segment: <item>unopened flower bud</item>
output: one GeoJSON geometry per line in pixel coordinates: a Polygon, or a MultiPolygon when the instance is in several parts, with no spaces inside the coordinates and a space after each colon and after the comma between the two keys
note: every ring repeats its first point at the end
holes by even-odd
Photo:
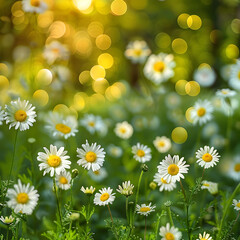
{"type": "Polygon", "coordinates": [[[142,170],[145,172],[149,171],[148,170],[148,166],[145,164],[142,165],[142,170]]]}
{"type": "Polygon", "coordinates": [[[79,173],[78,169],[73,169],[72,172],[72,179],[76,178],[77,177],[79,173]]]}
{"type": "Polygon", "coordinates": [[[149,187],[153,190],[155,190],[157,186],[158,185],[154,182],[151,182],[149,185],[149,187]]]}

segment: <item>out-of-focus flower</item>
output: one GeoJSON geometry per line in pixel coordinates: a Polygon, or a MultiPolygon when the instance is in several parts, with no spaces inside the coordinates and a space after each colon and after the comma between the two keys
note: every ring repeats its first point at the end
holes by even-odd
{"type": "Polygon", "coordinates": [[[193,120],[193,124],[195,124],[200,123],[198,124],[202,125],[211,120],[212,118],[213,107],[211,103],[207,100],[199,100],[194,104],[194,108],[191,112],[191,119],[193,120]]]}
{"type": "Polygon", "coordinates": [[[173,92],[172,92],[168,94],[165,99],[165,103],[167,107],[173,109],[177,108],[180,104],[181,103],[181,99],[179,95],[177,93],[173,92]]]}
{"type": "Polygon", "coordinates": [[[106,178],[108,175],[108,174],[105,168],[103,167],[102,166],[99,170],[95,171],[89,170],[89,172],[88,173],[93,180],[99,182],[106,178]]]}
{"type": "Polygon", "coordinates": [[[8,216],[4,217],[2,216],[0,217],[0,221],[5,224],[8,225],[12,224],[14,222],[15,218],[11,217],[13,216],[11,214],[8,218],[8,216]]]}
{"type": "Polygon", "coordinates": [[[232,97],[236,95],[236,91],[235,91],[228,89],[220,89],[222,90],[218,90],[216,93],[217,96],[221,98],[228,98],[232,97]]]}
{"type": "Polygon", "coordinates": [[[109,187],[108,188],[104,188],[98,191],[101,193],[96,193],[94,199],[94,203],[95,205],[104,206],[110,204],[112,204],[115,198],[115,193],[112,193],[113,190],[109,187]]]}
{"type": "Polygon", "coordinates": [[[213,85],[216,79],[216,75],[214,71],[213,71],[211,67],[199,67],[194,73],[194,80],[198,82],[201,86],[205,87],[209,87],[213,85]]]}
{"type": "Polygon", "coordinates": [[[80,125],[84,127],[92,134],[96,133],[94,132],[99,132],[104,127],[104,123],[101,117],[100,116],[96,116],[92,114],[85,114],[83,118],[83,119],[80,120],[80,125]]]}
{"type": "Polygon", "coordinates": [[[167,183],[167,181],[163,179],[162,175],[158,173],[157,172],[154,176],[154,182],[156,182],[157,183],[159,187],[159,191],[161,191],[161,192],[165,190],[166,191],[171,191],[176,188],[177,184],[171,181],[168,181],[167,183]]]}
{"type": "Polygon", "coordinates": [[[133,194],[133,190],[134,186],[133,183],[132,185],[130,181],[126,181],[122,183],[122,186],[119,185],[117,191],[123,195],[125,195],[127,197],[131,196],[133,194]]]}
{"type": "Polygon", "coordinates": [[[117,158],[121,157],[123,153],[123,151],[121,147],[113,145],[114,144],[110,144],[107,148],[107,151],[110,156],[117,158]]]}
{"type": "Polygon", "coordinates": [[[16,131],[19,127],[20,131],[24,131],[28,129],[29,129],[30,126],[33,126],[33,124],[36,120],[35,121],[36,115],[37,117],[35,110],[34,112],[35,107],[30,104],[29,101],[23,100],[22,102],[19,97],[18,100],[14,101],[11,101],[10,104],[5,106],[6,112],[5,110],[5,115],[4,119],[5,119],[7,124],[10,123],[9,126],[9,130],[11,127],[15,127],[16,131]]]}
{"type": "Polygon", "coordinates": [[[219,163],[219,158],[220,156],[217,151],[214,147],[204,146],[204,148],[200,148],[196,153],[197,163],[202,167],[207,168],[205,169],[212,167],[217,164],[218,161],[219,163]]]}
{"type": "Polygon", "coordinates": [[[233,205],[235,210],[240,211],[240,200],[233,199],[233,204],[231,205],[233,205]]]}
{"type": "Polygon", "coordinates": [[[171,228],[169,223],[167,223],[165,228],[163,225],[160,229],[159,235],[162,237],[161,240],[169,240],[171,239],[176,240],[180,240],[182,237],[182,233],[178,230],[179,229],[174,227],[173,225],[171,228]]]}
{"type": "Polygon", "coordinates": [[[213,135],[210,139],[210,145],[215,147],[216,148],[221,148],[225,146],[227,140],[222,136],[218,134],[213,135]]]}
{"type": "Polygon", "coordinates": [[[136,143],[138,144],[132,147],[132,153],[134,154],[133,158],[139,162],[144,163],[151,160],[151,149],[148,147],[142,144],[138,143],[136,143]]]}
{"type": "Polygon", "coordinates": [[[50,112],[46,118],[46,129],[50,130],[52,135],[55,137],[63,137],[66,139],[72,136],[76,136],[74,135],[78,132],[77,125],[77,121],[75,117],[73,116],[64,116],[56,112],[50,112]]]}
{"type": "Polygon", "coordinates": [[[137,203],[136,208],[136,212],[140,215],[148,216],[150,213],[155,211],[156,206],[152,205],[154,206],[151,206],[152,203],[147,204],[149,205],[145,204],[138,205],[137,203]]]}
{"type": "Polygon", "coordinates": [[[134,63],[143,63],[149,55],[150,55],[151,51],[148,46],[146,42],[144,41],[135,40],[135,41],[130,42],[127,46],[127,48],[125,52],[125,56],[129,59],[134,63]]]}
{"type": "Polygon", "coordinates": [[[20,180],[18,180],[18,184],[15,184],[13,188],[8,189],[7,194],[6,196],[10,199],[7,203],[8,207],[13,209],[15,213],[21,213],[29,215],[31,215],[38,202],[39,195],[32,185],[31,187],[29,183],[27,185],[23,184],[22,184],[20,180]]]}
{"type": "Polygon", "coordinates": [[[64,190],[66,190],[70,189],[71,185],[70,182],[71,184],[71,178],[72,180],[70,172],[64,171],[59,174],[56,174],[56,182],[58,187],[64,190]]]}
{"type": "Polygon", "coordinates": [[[218,193],[218,184],[213,182],[204,180],[203,182],[202,180],[202,185],[201,189],[207,189],[210,193],[214,195],[218,193]]]}
{"type": "Polygon", "coordinates": [[[142,131],[145,127],[146,129],[147,123],[147,119],[145,117],[141,116],[135,116],[134,118],[133,116],[132,123],[133,125],[135,130],[138,131],[142,131]]]}
{"type": "Polygon", "coordinates": [[[66,170],[64,169],[70,169],[70,167],[71,161],[67,160],[67,159],[71,158],[67,155],[67,151],[64,151],[64,147],[61,147],[58,151],[56,146],[50,145],[50,151],[45,147],[44,146],[45,153],[43,152],[39,152],[38,155],[37,160],[41,162],[39,165],[40,171],[43,170],[44,170],[43,175],[50,172],[50,176],[53,177],[55,173],[59,175],[62,172],[66,170]]]}
{"type": "Polygon", "coordinates": [[[183,173],[188,173],[188,169],[189,165],[184,161],[184,157],[183,157],[180,159],[178,155],[174,155],[172,158],[170,154],[167,156],[166,156],[164,160],[162,160],[157,168],[159,173],[162,177],[162,178],[168,182],[172,182],[175,183],[176,181],[180,181],[181,178],[185,178],[184,177],[183,173]]]}
{"type": "Polygon", "coordinates": [[[171,146],[172,146],[171,144],[171,140],[168,138],[164,136],[161,137],[157,136],[153,142],[153,143],[156,148],[160,153],[164,153],[170,150],[171,146]]]}
{"type": "Polygon", "coordinates": [[[81,158],[76,162],[84,168],[88,169],[86,170],[92,169],[92,171],[96,171],[100,169],[102,166],[104,161],[105,155],[106,154],[103,148],[101,148],[101,146],[96,143],[91,144],[91,147],[89,144],[87,140],[86,139],[86,144],[82,144],[82,148],[84,149],[77,148],[78,157],[81,158]]]}
{"type": "Polygon", "coordinates": [[[117,123],[115,128],[114,131],[117,136],[123,139],[128,139],[132,136],[133,132],[133,127],[126,121],[125,121],[121,123],[117,123]]]}
{"type": "Polygon", "coordinates": [[[234,161],[231,161],[231,164],[227,174],[228,176],[237,181],[239,181],[240,179],[240,157],[238,154],[235,158],[234,156],[234,161]]]}
{"type": "Polygon", "coordinates": [[[200,234],[199,235],[199,239],[196,240],[212,240],[212,237],[210,236],[211,235],[205,232],[202,234],[204,235],[200,234]]]}
{"type": "Polygon", "coordinates": [[[25,12],[40,13],[42,13],[46,11],[48,7],[48,6],[45,1],[41,0],[22,0],[22,7],[25,12]]]}
{"type": "Polygon", "coordinates": [[[4,113],[5,115],[4,111],[4,109],[3,111],[1,105],[0,107],[0,125],[2,125],[4,118],[4,113]]]}
{"type": "Polygon", "coordinates": [[[89,189],[88,187],[84,188],[82,185],[81,190],[84,194],[91,196],[94,192],[95,190],[96,189],[91,186],[89,189]]]}
{"type": "Polygon", "coordinates": [[[203,127],[202,132],[203,137],[208,139],[212,136],[216,134],[217,134],[217,133],[219,129],[218,125],[214,122],[209,122],[211,123],[208,123],[203,127]]]}
{"type": "Polygon", "coordinates": [[[48,64],[52,64],[57,60],[68,60],[69,56],[69,52],[66,46],[56,41],[54,41],[47,45],[46,44],[43,54],[44,58],[47,60],[48,64]]]}
{"type": "Polygon", "coordinates": [[[173,55],[171,54],[160,53],[157,55],[151,55],[148,59],[146,64],[144,68],[144,73],[147,78],[157,85],[163,82],[165,82],[170,78],[174,76],[174,72],[173,69],[175,66],[176,65],[174,61],[173,60],[173,55]]]}
{"type": "Polygon", "coordinates": [[[237,60],[236,64],[232,65],[230,78],[229,82],[229,86],[234,89],[239,91],[240,89],[240,60],[237,60]]]}

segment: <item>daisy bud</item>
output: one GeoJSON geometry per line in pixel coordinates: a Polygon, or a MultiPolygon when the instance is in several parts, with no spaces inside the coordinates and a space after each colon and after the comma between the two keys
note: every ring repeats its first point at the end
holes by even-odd
{"type": "Polygon", "coordinates": [[[80,216],[80,214],[78,213],[72,213],[69,217],[70,220],[73,221],[78,220],[80,216]]]}
{"type": "Polygon", "coordinates": [[[78,169],[73,169],[72,172],[72,179],[76,178],[77,177],[79,173],[78,169]]]}
{"type": "Polygon", "coordinates": [[[171,207],[172,203],[171,201],[168,201],[163,204],[167,207],[171,207]]]}
{"type": "Polygon", "coordinates": [[[149,185],[149,187],[153,190],[155,190],[157,186],[158,185],[154,182],[151,182],[149,185]]]}
{"type": "Polygon", "coordinates": [[[148,170],[148,166],[145,164],[143,164],[141,168],[144,172],[147,172],[148,170]]]}

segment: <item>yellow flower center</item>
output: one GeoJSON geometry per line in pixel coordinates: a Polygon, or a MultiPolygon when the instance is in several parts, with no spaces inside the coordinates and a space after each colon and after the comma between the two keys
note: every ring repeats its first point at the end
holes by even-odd
{"type": "Polygon", "coordinates": [[[122,127],[122,129],[121,127],[119,131],[124,134],[125,132],[126,134],[126,129],[122,127]]]}
{"type": "Polygon", "coordinates": [[[58,167],[61,163],[61,158],[58,156],[54,155],[50,155],[47,161],[48,165],[55,168],[56,167],[58,167]]]}
{"type": "Polygon", "coordinates": [[[161,178],[161,182],[165,184],[167,184],[167,181],[165,179],[161,178]]]}
{"type": "Polygon", "coordinates": [[[30,3],[33,7],[39,7],[40,5],[40,0],[31,0],[30,3]]]}
{"type": "Polygon", "coordinates": [[[174,240],[175,238],[173,234],[169,232],[168,233],[167,232],[165,236],[166,240],[174,240]]]}
{"type": "Polygon", "coordinates": [[[62,184],[67,184],[68,182],[67,178],[66,178],[63,176],[62,175],[59,179],[59,182],[62,184]]]}
{"type": "Polygon", "coordinates": [[[222,94],[226,94],[224,95],[228,94],[228,91],[224,90],[221,90],[222,94]]]}
{"type": "Polygon", "coordinates": [[[203,155],[202,158],[205,162],[208,162],[212,161],[213,158],[211,154],[207,153],[203,155]]]}
{"type": "Polygon", "coordinates": [[[17,110],[14,115],[14,116],[16,120],[16,121],[21,122],[25,121],[27,117],[27,115],[25,111],[23,110],[17,110]]]}
{"type": "Polygon", "coordinates": [[[240,163],[239,163],[235,165],[234,169],[236,172],[240,172],[240,163]]]}
{"type": "Polygon", "coordinates": [[[149,207],[141,207],[139,211],[142,212],[147,212],[151,210],[151,208],[149,207]]]}
{"type": "Polygon", "coordinates": [[[27,193],[19,193],[17,196],[17,202],[21,204],[26,204],[29,200],[29,198],[27,193]]]}
{"type": "Polygon", "coordinates": [[[205,108],[202,107],[197,110],[197,115],[200,117],[204,116],[206,113],[206,112],[205,108]]]}
{"type": "Polygon", "coordinates": [[[90,151],[88,152],[87,152],[85,156],[85,160],[88,162],[95,162],[97,158],[97,157],[96,153],[95,153],[91,151],[90,151]]]}
{"type": "Polygon", "coordinates": [[[208,183],[204,183],[203,186],[209,187],[210,185],[208,183]]]}
{"type": "Polygon", "coordinates": [[[54,54],[58,55],[60,51],[58,48],[52,48],[51,50],[54,54]]]}
{"type": "Polygon", "coordinates": [[[95,122],[91,121],[88,123],[89,126],[94,127],[95,126],[95,122]]]}
{"type": "Polygon", "coordinates": [[[236,205],[236,206],[240,208],[240,203],[239,201],[236,205]]]}
{"type": "Polygon", "coordinates": [[[168,167],[168,173],[173,176],[178,174],[179,172],[179,167],[175,164],[170,164],[168,167]]]}
{"type": "Polygon", "coordinates": [[[239,81],[240,79],[240,72],[239,70],[238,75],[239,81]]]}
{"type": "Polygon", "coordinates": [[[142,54],[142,49],[134,49],[134,55],[139,56],[142,54]]]}
{"type": "Polygon", "coordinates": [[[201,240],[208,240],[205,238],[201,238],[201,240]]]}
{"type": "Polygon", "coordinates": [[[103,193],[100,198],[100,200],[104,202],[105,201],[109,199],[110,195],[107,193],[103,193]]]}
{"type": "Polygon", "coordinates": [[[92,190],[87,188],[85,191],[85,194],[93,194],[94,190],[92,190]]]}
{"type": "Polygon", "coordinates": [[[61,123],[58,124],[57,123],[55,127],[56,129],[57,130],[64,134],[67,134],[71,132],[71,128],[61,123]]]}
{"type": "Polygon", "coordinates": [[[153,67],[154,69],[154,71],[161,73],[164,71],[165,67],[165,66],[164,62],[160,61],[158,62],[156,62],[153,67]]]}
{"type": "Polygon", "coordinates": [[[165,142],[163,141],[159,141],[158,144],[159,147],[164,147],[165,146],[165,142]]]}
{"type": "Polygon", "coordinates": [[[139,149],[139,151],[138,149],[136,154],[138,155],[136,156],[143,157],[145,156],[145,152],[143,150],[139,149]]]}
{"type": "Polygon", "coordinates": [[[93,172],[95,175],[100,175],[100,171],[98,170],[93,172]]]}

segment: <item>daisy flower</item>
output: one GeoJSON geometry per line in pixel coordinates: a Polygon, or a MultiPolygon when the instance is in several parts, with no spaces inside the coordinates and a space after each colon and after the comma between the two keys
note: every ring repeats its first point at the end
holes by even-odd
{"type": "Polygon", "coordinates": [[[138,143],[137,144],[136,146],[135,144],[132,148],[132,153],[134,154],[133,158],[139,162],[144,163],[151,160],[151,149],[148,147],[142,144],[138,143]]]}
{"type": "Polygon", "coordinates": [[[152,205],[154,206],[151,206],[152,203],[147,204],[149,205],[144,204],[138,205],[137,203],[136,208],[136,212],[140,215],[148,216],[150,213],[155,211],[156,206],[152,205]]]}
{"type": "Polygon", "coordinates": [[[157,55],[151,55],[148,59],[143,71],[144,71],[145,76],[149,79],[154,83],[158,85],[159,84],[163,82],[165,82],[170,78],[174,76],[174,72],[173,69],[175,66],[176,65],[174,61],[173,60],[173,55],[171,54],[160,53],[157,55]]]}
{"type": "Polygon", "coordinates": [[[87,195],[91,196],[93,194],[95,190],[96,189],[91,186],[90,188],[86,187],[85,189],[82,185],[81,190],[81,191],[87,195]]]}
{"type": "Polygon", "coordinates": [[[105,153],[103,148],[101,148],[101,146],[96,143],[89,145],[88,141],[86,139],[86,144],[82,144],[82,148],[84,149],[77,148],[77,153],[78,153],[77,157],[81,158],[76,162],[84,168],[88,169],[86,170],[92,169],[92,171],[96,171],[100,169],[102,167],[106,153],[105,153]]]}
{"type": "Polygon", "coordinates": [[[40,171],[43,170],[44,170],[43,175],[50,172],[50,176],[53,177],[55,173],[59,175],[67,169],[71,169],[70,168],[71,161],[68,160],[70,157],[66,155],[68,151],[64,151],[64,147],[60,147],[58,151],[57,148],[58,147],[51,145],[50,146],[50,151],[45,147],[44,146],[45,153],[43,152],[39,152],[38,155],[37,160],[41,162],[43,162],[39,164],[40,171]]]}
{"type": "Polygon", "coordinates": [[[211,235],[205,232],[202,234],[204,235],[200,234],[199,233],[199,238],[196,240],[212,240],[212,237],[210,236],[211,235]]]}
{"type": "Polygon", "coordinates": [[[123,153],[123,151],[121,147],[113,145],[114,144],[110,144],[107,148],[107,151],[110,156],[117,158],[121,157],[123,153]]]}
{"type": "Polygon", "coordinates": [[[42,13],[46,11],[48,7],[45,1],[41,0],[23,0],[22,3],[22,7],[25,12],[40,13],[42,13]]]}
{"type": "Polygon", "coordinates": [[[161,240],[180,240],[182,237],[182,233],[178,230],[179,229],[174,227],[173,225],[171,228],[169,223],[167,223],[165,228],[163,225],[160,229],[159,235],[162,237],[161,240]]]}
{"type": "Polygon", "coordinates": [[[44,58],[47,60],[48,64],[52,64],[57,60],[68,60],[69,56],[69,52],[66,46],[56,41],[54,41],[49,44],[46,45],[43,54],[44,58]]]}
{"type": "Polygon", "coordinates": [[[15,127],[15,130],[20,129],[20,131],[24,131],[30,128],[28,127],[31,126],[32,126],[35,121],[36,115],[37,117],[35,110],[34,112],[35,107],[30,104],[29,101],[23,100],[22,102],[19,97],[18,100],[14,101],[11,101],[10,105],[6,105],[5,108],[6,109],[4,119],[8,125],[9,122],[9,130],[11,127],[15,127]]]}
{"type": "Polygon", "coordinates": [[[113,190],[109,187],[107,188],[103,188],[100,190],[98,191],[101,193],[96,193],[94,199],[94,203],[95,205],[104,206],[110,204],[112,204],[115,198],[115,193],[112,193],[113,190]]]}
{"type": "Polygon", "coordinates": [[[168,138],[164,136],[161,137],[157,136],[153,142],[153,143],[155,147],[160,153],[164,153],[170,150],[171,146],[171,140],[168,138]]]}
{"type": "Polygon", "coordinates": [[[122,186],[119,185],[117,191],[121,194],[126,196],[127,197],[128,197],[133,194],[133,191],[134,185],[129,182],[131,181],[126,181],[122,183],[122,186]]]}
{"type": "Polygon", "coordinates": [[[162,174],[162,178],[168,182],[172,182],[175,183],[176,181],[180,181],[180,178],[184,178],[184,177],[183,173],[187,173],[189,165],[186,164],[186,161],[182,161],[184,160],[184,158],[183,156],[180,160],[178,155],[174,155],[172,158],[170,154],[168,156],[167,155],[163,161],[162,161],[158,167],[158,171],[161,176],[162,174]]]}
{"type": "Polygon", "coordinates": [[[1,105],[0,107],[0,125],[2,125],[4,118],[4,113],[5,115],[4,111],[4,109],[3,111],[1,105]]]}
{"type": "Polygon", "coordinates": [[[231,164],[228,174],[228,176],[234,179],[234,180],[239,181],[240,179],[240,156],[237,156],[231,164]]]}
{"type": "Polygon", "coordinates": [[[83,119],[80,120],[80,125],[84,127],[92,134],[94,134],[96,132],[100,132],[103,127],[104,129],[104,123],[101,117],[100,116],[96,116],[92,114],[85,114],[83,118],[83,119]]]}
{"type": "Polygon", "coordinates": [[[70,189],[71,185],[70,182],[71,184],[71,175],[70,173],[66,171],[62,171],[60,174],[56,174],[56,179],[55,177],[57,185],[60,189],[66,190],[70,189]]]}
{"type": "Polygon", "coordinates": [[[31,215],[38,202],[39,195],[32,185],[30,187],[29,183],[26,185],[22,184],[20,180],[18,180],[18,184],[14,184],[14,188],[8,189],[7,194],[6,196],[10,199],[7,203],[8,207],[13,209],[15,213],[20,213],[24,214],[31,215]]]}
{"type": "Polygon", "coordinates": [[[231,72],[229,82],[229,86],[234,89],[239,91],[240,89],[240,60],[237,60],[236,64],[232,65],[231,70],[231,72]]]}
{"type": "Polygon", "coordinates": [[[200,126],[201,125],[205,124],[207,122],[212,119],[213,106],[212,105],[208,100],[199,100],[193,105],[194,109],[191,110],[191,118],[193,122],[193,123],[195,126],[198,122],[200,126]]]}
{"type": "Polygon", "coordinates": [[[125,56],[129,59],[130,59],[132,63],[143,63],[149,55],[150,55],[151,51],[148,46],[146,42],[144,41],[136,40],[131,42],[127,45],[127,47],[125,52],[125,56]]]}
{"type": "Polygon", "coordinates": [[[235,210],[238,211],[240,211],[240,200],[233,199],[233,204],[231,205],[233,205],[235,210]]]}
{"type": "Polygon", "coordinates": [[[197,69],[194,73],[193,79],[199,83],[201,87],[202,86],[205,87],[209,87],[213,85],[216,79],[216,75],[215,73],[210,66],[201,67],[197,69]]]}
{"type": "Polygon", "coordinates": [[[133,127],[126,121],[125,121],[121,123],[117,123],[115,128],[114,131],[117,136],[123,139],[128,139],[132,136],[133,132],[133,127]]]}
{"type": "Polygon", "coordinates": [[[218,163],[220,155],[218,154],[217,150],[214,149],[214,147],[204,146],[204,148],[200,148],[196,153],[197,162],[201,167],[208,168],[212,167],[218,163]]]}
{"type": "Polygon", "coordinates": [[[15,219],[16,218],[11,217],[13,216],[11,214],[8,218],[8,216],[4,217],[2,216],[0,217],[0,221],[5,224],[8,225],[12,224],[15,219]]]}
{"type": "Polygon", "coordinates": [[[102,166],[99,170],[93,171],[90,169],[88,173],[92,179],[93,180],[99,182],[106,178],[108,175],[108,174],[105,168],[103,167],[102,166]]]}
{"type": "Polygon", "coordinates": [[[202,181],[202,184],[201,189],[207,189],[210,193],[214,195],[218,193],[218,184],[213,182],[208,181],[204,180],[206,181],[202,181]]]}
{"type": "Polygon", "coordinates": [[[66,139],[67,139],[72,136],[76,136],[75,135],[78,131],[77,126],[77,122],[76,118],[72,116],[68,116],[64,117],[65,116],[58,114],[60,113],[52,112],[47,116],[46,124],[47,122],[46,129],[50,130],[51,134],[55,137],[63,137],[66,139]]]}
{"type": "Polygon", "coordinates": [[[161,191],[161,192],[165,190],[166,191],[171,191],[176,188],[177,184],[176,186],[176,183],[170,181],[168,182],[162,178],[164,177],[161,176],[161,174],[157,173],[154,176],[154,182],[156,182],[157,183],[159,187],[159,191],[161,191]]]}
{"type": "Polygon", "coordinates": [[[236,91],[235,91],[228,89],[220,89],[222,90],[218,90],[216,93],[217,96],[221,98],[228,98],[232,97],[236,95],[236,91]]]}

